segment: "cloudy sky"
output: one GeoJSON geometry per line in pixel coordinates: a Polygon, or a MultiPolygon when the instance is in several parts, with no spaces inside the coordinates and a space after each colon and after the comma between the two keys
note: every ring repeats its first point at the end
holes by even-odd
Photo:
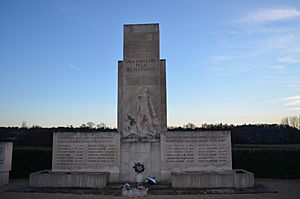
{"type": "Polygon", "coordinates": [[[105,123],[109,126],[116,128],[117,87],[117,61],[122,59],[123,24],[136,23],[160,23],[161,57],[167,60],[167,80],[168,126],[176,126],[191,122],[197,125],[205,123],[226,123],[230,124],[259,123],[279,123],[284,116],[300,115],[300,0],[269,1],[259,0],[193,1],[189,0],[183,1],[98,0],[26,0],[0,0],[0,126],[20,126],[22,121],[26,121],[28,125],[54,126],[79,125],[86,122],[105,123]]]}

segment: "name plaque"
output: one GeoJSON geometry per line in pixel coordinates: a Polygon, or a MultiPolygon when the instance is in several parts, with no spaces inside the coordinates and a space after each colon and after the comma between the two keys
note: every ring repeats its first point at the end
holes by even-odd
{"type": "Polygon", "coordinates": [[[117,166],[119,161],[119,142],[120,138],[118,133],[114,132],[82,132],[78,133],[70,132],[63,132],[59,133],[54,133],[53,138],[53,153],[52,170],[71,170],[82,171],[80,170],[89,171],[100,171],[104,167],[117,166]]]}
{"type": "Polygon", "coordinates": [[[191,131],[187,132],[183,131],[178,131],[174,132],[167,132],[162,134],[161,136],[162,158],[162,162],[166,170],[174,168],[180,170],[232,170],[231,147],[231,140],[230,131],[191,131]]]}

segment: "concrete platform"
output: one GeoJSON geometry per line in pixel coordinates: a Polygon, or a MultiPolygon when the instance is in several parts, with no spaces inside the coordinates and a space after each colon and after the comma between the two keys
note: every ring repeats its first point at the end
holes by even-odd
{"type": "Polygon", "coordinates": [[[177,188],[239,188],[245,188],[254,187],[254,174],[242,169],[240,170],[232,170],[216,172],[198,171],[176,172],[171,172],[171,179],[172,187],[177,188]]]}
{"type": "MultiPolygon", "coordinates": [[[[247,194],[270,193],[277,193],[277,191],[265,186],[262,184],[256,183],[254,187],[250,188],[237,189],[235,188],[175,188],[171,186],[171,184],[146,185],[145,185],[148,189],[148,195],[189,195],[193,194],[197,195],[218,194],[247,194]]],[[[79,194],[92,194],[99,195],[122,196],[122,190],[123,184],[109,184],[104,188],[100,189],[94,188],[93,189],[89,188],[64,188],[36,187],[20,186],[12,188],[5,190],[8,192],[36,193],[48,193],[79,194]]]]}
{"type": "MultiPolygon", "coordinates": [[[[299,199],[300,191],[300,179],[287,180],[277,179],[255,179],[255,187],[246,190],[253,190],[253,192],[244,192],[240,194],[222,194],[219,192],[215,192],[212,195],[212,188],[210,194],[197,194],[189,192],[190,193],[186,195],[181,195],[185,193],[179,195],[175,195],[174,191],[156,191],[150,187],[148,194],[145,198],[150,199],[299,199]]],[[[67,188],[69,189],[63,188],[57,189],[50,191],[45,191],[41,188],[28,188],[29,183],[28,179],[11,179],[9,184],[0,186],[0,198],[11,199],[41,199],[39,198],[48,199],[97,199],[101,198],[102,199],[125,198],[120,196],[121,191],[120,187],[116,187],[116,191],[113,193],[109,193],[103,189],[101,190],[97,189],[80,189],[81,191],[74,192],[75,189],[67,188]],[[53,192],[58,189],[60,191],[53,192]],[[97,193],[101,191],[104,193],[97,193]]],[[[51,188],[46,188],[49,190],[51,188]]]]}
{"type": "Polygon", "coordinates": [[[96,172],[53,172],[49,170],[44,170],[39,172],[31,173],[30,175],[29,186],[32,187],[41,187],[64,188],[95,188],[100,189],[105,187],[108,181],[109,173],[103,172],[100,173],[96,172]]]}

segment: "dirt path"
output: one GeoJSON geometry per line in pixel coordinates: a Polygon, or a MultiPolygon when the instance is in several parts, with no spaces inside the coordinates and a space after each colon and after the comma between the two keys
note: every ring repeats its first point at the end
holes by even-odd
{"type": "MultiPolygon", "coordinates": [[[[257,183],[258,182],[279,192],[277,193],[273,193],[251,194],[219,194],[197,195],[173,195],[169,196],[165,195],[160,196],[156,195],[148,195],[143,198],[156,199],[202,199],[264,199],[300,199],[300,179],[292,180],[265,179],[256,179],[257,183]]],[[[122,197],[110,196],[87,194],[72,194],[50,193],[34,193],[6,192],[5,190],[29,185],[28,184],[28,180],[26,179],[24,180],[12,180],[9,185],[0,186],[0,199],[41,199],[39,198],[48,199],[99,199],[124,198],[122,197]]]]}

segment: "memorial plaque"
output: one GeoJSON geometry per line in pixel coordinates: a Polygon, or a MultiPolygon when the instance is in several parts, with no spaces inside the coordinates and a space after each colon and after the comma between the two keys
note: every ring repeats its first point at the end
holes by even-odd
{"type": "Polygon", "coordinates": [[[162,165],[164,168],[164,170],[172,169],[179,170],[193,170],[204,171],[211,170],[215,171],[222,170],[232,170],[231,155],[231,140],[230,131],[192,131],[188,132],[184,131],[172,132],[167,131],[169,132],[161,134],[161,141],[162,165]]]}
{"type": "Polygon", "coordinates": [[[118,167],[119,163],[120,145],[120,137],[118,133],[114,132],[82,132],[78,133],[70,132],[63,132],[59,133],[54,133],[53,138],[53,152],[52,171],[101,171],[105,168],[109,168],[118,167]]]}
{"type": "Polygon", "coordinates": [[[135,25],[124,25],[124,46],[123,61],[119,61],[118,66],[118,131],[122,133],[122,137],[125,138],[132,135],[140,137],[155,137],[161,132],[167,130],[166,119],[166,81],[165,60],[161,60],[159,54],[159,24],[137,24],[135,25]]]}

